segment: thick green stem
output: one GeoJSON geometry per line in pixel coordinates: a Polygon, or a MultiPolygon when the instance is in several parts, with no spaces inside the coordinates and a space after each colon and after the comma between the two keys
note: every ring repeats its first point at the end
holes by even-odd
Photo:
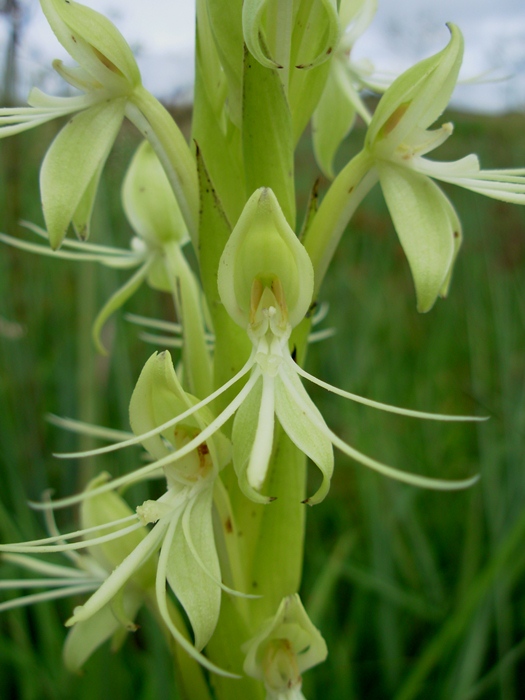
{"type": "Polygon", "coordinates": [[[351,160],[335,179],[325,196],[305,236],[304,245],[310,256],[314,267],[315,281],[314,298],[319,290],[330,263],[344,231],[357,207],[376,182],[378,177],[371,157],[364,149],[351,160]]]}
{"type": "Polygon", "coordinates": [[[183,363],[185,375],[185,380],[190,392],[199,398],[204,398],[212,392],[212,371],[210,354],[205,336],[205,327],[200,289],[197,280],[181,250],[179,244],[165,245],[165,262],[172,289],[178,321],[182,324],[184,344],[183,349],[183,363]]]}

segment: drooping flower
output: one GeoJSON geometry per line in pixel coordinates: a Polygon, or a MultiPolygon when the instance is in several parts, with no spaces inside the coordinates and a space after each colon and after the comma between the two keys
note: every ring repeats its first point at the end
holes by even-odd
{"type": "Polygon", "coordinates": [[[66,68],[61,61],[54,61],[53,67],[66,82],[84,94],[70,97],[55,97],[45,94],[36,88],[31,91],[27,108],[8,108],[0,110],[0,138],[24,131],[59,117],[74,114],[56,137],[48,150],[41,167],[40,184],[44,216],[51,247],[56,250],[61,244],[71,222],[80,238],[87,238],[94,201],[103,167],[125,116],[129,118],[151,141],[162,161],[180,204],[184,220],[191,231],[196,227],[198,201],[196,171],[193,159],[184,139],[173,121],[165,117],[164,109],[142,86],[140,74],[131,50],[117,28],[103,15],[73,0],[40,0],[41,7],[56,37],[78,65],[66,68]],[[158,127],[161,120],[166,133],[162,133],[158,127]]]}
{"type": "Polygon", "coordinates": [[[303,607],[298,594],[294,594],[283,599],[274,617],[265,621],[256,635],[242,646],[246,656],[244,664],[244,670],[246,674],[263,682],[266,690],[266,700],[305,700],[301,690],[303,672],[324,661],[327,655],[326,644],[319,631],[312,623],[303,607]]]}
{"type": "MultiPolygon", "coordinates": [[[[252,195],[226,245],[219,265],[218,286],[222,301],[231,318],[245,329],[252,343],[252,351],[244,367],[224,385],[201,401],[146,432],[136,438],[88,452],[60,455],[64,457],[77,457],[104,453],[142,442],[184,421],[249,374],[248,380],[228,406],[197,435],[172,455],[159,455],[154,463],[136,471],[136,477],[140,478],[165,465],[184,458],[235,415],[232,434],[233,463],[242,492],[257,503],[269,503],[273,496],[260,494],[267,476],[273,446],[275,417],[296,446],[309,457],[321,471],[323,481],[317,492],[306,501],[312,505],[322,500],[328,491],[333,468],[333,445],[359,462],[385,475],[413,485],[444,490],[466,488],[476,481],[477,477],[456,481],[429,478],[397,470],[367,456],[346,443],[330,430],[301,383],[301,376],[336,394],[373,407],[407,416],[439,420],[480,420],[472,417],[459,417],[425,413],[399,408],[362,398],[321,381],[298,366],[292,357],[288,341],[292,331],[305,317],[311,302],[313,285],[313,270],[306,251],[289,226],[272,191],[263,187],[252,195]]],[[[121,477],[113,482],[114,487],[126,482],[121,477]]],[[[74,502],[74,498],[56,502],[65,504],[74,502]]]]}

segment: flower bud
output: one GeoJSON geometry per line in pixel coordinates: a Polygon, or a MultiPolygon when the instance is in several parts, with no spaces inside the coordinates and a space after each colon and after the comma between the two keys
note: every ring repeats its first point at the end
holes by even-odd
{"type": "Polygon", "coordinates": [[[326,644],[319,631],[312,623],[303,607],[298,594],[294,594],[283,599],[275,616],[264,623],[256,636],[244,645],[243,649],[246,653],[244,668],[246,674],[264,682],[269,700],[278,698],[282,700],[302,697],[300,690],[302,682],[301,673],[326,659],[327,653],[326,644]]]}
{"type": "Polygon", "coordinates": [[[175,196],[164,170],[157,156],[148,141],[144,141],[139,147],[132,158],[125,177],[122,189],[122,200],[126,215],[136,233],[150,245],[156,245],[163,244],[169,241],[174,241],[181,245],[190,239],[175,196]]]}

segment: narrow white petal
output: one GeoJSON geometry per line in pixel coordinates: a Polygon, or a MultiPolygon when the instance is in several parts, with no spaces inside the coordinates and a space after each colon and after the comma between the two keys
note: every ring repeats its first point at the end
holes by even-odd
{"type": "MultiPolygon", "coordinates": [[[[75,531],[70,533],[58,533],[50,537],[33,540],[25,541],[17,544],[24,545],[35,545],[55,543],[60,541],[64,541],[68,539],[73,539],[79,537],[85,537],[85,535],[110,528],[133,520],[137,521],[137,516],[134,514],[126,517],[109,523],[75,531]]],[[[5,546],[16,546],[16,542],[11,545],[0,545],[0,547],[5,546]]]]}
{"type": "MultiPolygon", "coordinates": [[[[247,383],[231,403],[225,408],[223,412],[198,435],[181,449],[131,473],[108,482],[101,486],[79,494],[47,503],[39,503],[31,502],[31,506],[37,510],[57,509],[72,505],[107,491],[115,489],[125,484],[133,483],[141,480],[165,465],[173,463],[190,453],[224,425],[240,406],[252,389],[259,375],[252,375],[247,383]]],[[[181,420],[179,415],[174,422],[181,420]]],[[[150,434],[157,433],[152,430],[150,434]]],[[[170,420],[169,425],[174,424],[170,420]]],[[[199,409],[202,406],[198,404],[199,409]]]]}
{"type": "Polygon", "coordinates": [[[335,394],[373,408],[405,416],[430,420],[462,422],[467,421],[483,421],[488,420],[488,417],[465,416],[460,416],[423,412],[399,407],[372,400],[343,390],[319,379],[306,371],[294,363],[295,370],[298,374],[321,387],[335,394]]]}
{"type": "Polygon", "coordinates": [[[154,329],[173,333],[178,335],[182,334],[182,324],[156,319],[130,313],[125,314],[125,319],[134,324],[154,329]]]}
{"type": "Polygon", "coordinates": [[[31,579],[12,579],[0,581],[0,590],[39,588],[47,588],[87,586],[95,588],[99,586],[101,582],[99,579],[84,577],[85,578],[73,580],[70,578],[61,579],[57,578],[31,579]]]}
{"type": "Polygon", "coordinates": [[[91,592],[94,586],[92,584],[88,586],[72,586],[57,590],[47,591],[42,593],[23,596],[0,604],[0,612],[3,612],[15,608],[61,598],[91,592]]]}
{"type": "Polygon", "coordinates": [[[273,446],[275,402],[275,393],[274,378],[263,373],[262,378],[263,385],[256,431],[247,469],[247,476],[248,482],[254,489],[259,490],[262,486],[266,477],[273,446]]]}
{"type": "Polygon", "coordinates": [[[66,626],[71,626],[75,623],[89,618],[111,600],[148,558],[157,550],[166,531],[167,523],[159,521],[139,544],[116,568],[88,600],[85,604],[76,609],[72,617],[66,622],[66,626]]]}
{"type": "Polygon", "coordinates": [[[209,670],[224,676],[234,678],[239,678],[240,676],[225,671],[216,666],[203,655],[197,651],[193,645],[188,641],[179,629],[174,625],[169,612],[167,604],[166,584],[168,563],[168,558],[170,553],[176,527],[177,521],[173,520],[170,524],[165,536],[158,561],[156,583],[156,597],[160,615],[174,638],[187,652],[192,658],[209,670]]]}
{"type": "Polygon", "coordinates": [[[5,561],[21,566],[25,569],[51,577],[70,577],[71,579],[82,578],[86,577],[86,572],[75,568],[57,565],[25,555],[3,554],[1,558],[5,561]]]}
{"type": "Polygon", "coordinates": [[[277,416],[284,430],[299,449],[305,453],[318,467],[322,475],[322,482],[316,493],[305,501],[311,505],[322,501],[328,492],[334,464],[333,450],[331,441],[320,428],[321,424],[326,428],[323,417],[307,393],[296,372],[296,364],[290,359],[282,367],[276,382],[276,408],[277,416]]]}
{"type": "MultiPolygon", "coordinates": [[[[70,550],[76,550],[102,544],[109,541],[119,538],[143,527],[141,523],[136,524],[109,534],[95,538],[73,543],[59,544],[44,544],[32,543],[6,544],[0,545],[0,552],[17,553],[27,553],[31,554],[38,553],[66,552],[70,550]]],[[[48,538],[51,540],[56,538],[48,538]]]]}
{"type": "MultiPolygon", "coordinates": [[[[464,480],[452,480],[436,479],[406,472],[384,464],[367,456],[349,445],[342,440],[312,411],[309,406],[303,403],[302,408],[311,420],[332,443],[335,447],[362,464],[384,475],[407,484],[430,489],[448,491],[465,489],[478,482],[479,474],[464,480]]],[[[291,392],[296,391],[288,383],[288,387],[291,392]]],[[[300,396],[297,401],[301,403],[300,396]]],[[[283,382],[287,381],[283,377],[283,382]]]]}
{"type": "Polygon", "coordinates": [[[128,439],[134,435],[131,431],[123,431],[107,428],[102,426],[94,425],[74,419],[57,416],[53,414],[46,414],[46,421],[58,427],[80,434],[99,438],[107,440],[123,441],[128,439]]]}
{"type": "Polygon", "coordinates": [[[49,257],[74,261],[95,262],[111,267],[126,269],[136,266],[141,261],[135,256],[108,257],[97,253],[86,253],[61,250],[53,250],[47,246],[45,246],[20,239],[1,233],[0,234],[0,241],[19,249],[49,257]]]}
{"type": "MultiPolygon", "coordinates": [[[[242,369],[227,382],[214,392],[204,399],[187,410],[167,422],[148,432],[127,440],[98,449],[80,452],[66,453],[55,453],[54,456],[62,459],[88,457],[114,451],[132,445],[140,444],[145,440],[161,433],[167,429],[186,419],[214,400],[242,378],[252,368],[254,361],[252,355],[242,369]]],[[[220,414],[214,423],[224,414],[220,414]]]]}
{"type": "Polygon", "coordinates": [[[191,515],[195,501],[193,499],[185,510],[182,519],[182,526],[187,545],[195,560],[207,576],[219,587],[224,591],[234,596],[244,598],[257,599],[262,597],[258,595],[246,594],[231,588],[225,585],[220,578],[213,574],[203,561],[193,541],[191,530],[191,515]]]}
{"type": "Polygon", "coordinates": [[[352,458],[364,465],[392,479],[411,485],[432,490],[449,491],[462,490],[468,488],[476,483],[479,479],[479,474],[464,480],[452,480],[436,479],[406,472],[384,464],[365,455],[346,443],[331,431],[329,430],[330,437],[334,446],[352,458]]]}
{"type": "MultiPolygon", "coordinates": [[[[62,244],[62,246],[90,253],[100,253],[106,256],[125,257],[139,260],[144,253],[140,254],[134,251],[115,247],[97,244],[87,241],[82,241],[71,238],[65,238],[62,244]]],[[[22,219],[19,224],[49,242],[49,235],[45,229],[31,222],[22,219]]]]}

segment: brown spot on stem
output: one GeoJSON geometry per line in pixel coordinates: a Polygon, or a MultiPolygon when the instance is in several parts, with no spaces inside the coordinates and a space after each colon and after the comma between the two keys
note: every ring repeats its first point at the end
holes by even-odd
{"type": "Polygon", "coordinates": [[[224,523],[224,526],[226,533],[231,534],[233,531],[233,527],[232,522],[230,517],[227,517],[224,523]]]}

